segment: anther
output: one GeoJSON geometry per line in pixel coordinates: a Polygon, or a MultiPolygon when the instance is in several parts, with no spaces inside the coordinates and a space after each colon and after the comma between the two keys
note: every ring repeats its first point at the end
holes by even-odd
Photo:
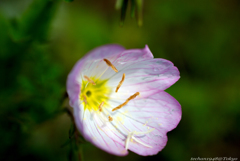
{"type": "Polygon", "coordinates": [[[113,111],[117,110],[121,108],[126,105],[129,101],[137,97],[137,96],[141,93],[137,92],[135,94],[131,96],[122,104],[120,104],[120,105],[113,109],[111,110],[113,111]]]}
{"type": "Polygon", "coordinates": [[[119,92],[118,91],[122,84],[125,79],[125,73],[123,73],[122,79],[119,83],[117,87],[115,92],[119,92]]]}
{"type": "Polygon", "coordinates": [[[87,103],[87,99],[85,95],[83,95],[84,100],[83,100],[86,105],[87,103]]]}
{"type": "Polygon", "coordinates": [[[88,80],[87,81],[91,83],[92,85],[96,85],[96,83],[88,77],[89,76],[84,75],[84,78],[88,80]]]}
{"type": "Polygon", "coordinates": [[[109,121],[113,121],[113,118],[110,116],[108,117],[109,121]]]}
{"type": "Polygon", "coordinates": [[[127,100],[129,101],[137,97],[140,93],[138,92],[137,91],[134,95],[130,96],[127,100]]]}
{"type": "Polygon", "coordinates": [[[106,64],[112,68],[115,72],[119,72],[118,71],[114,65],[107,59],[103,59],[106,63],[106,64]]]}
{"type": "Polygon", "coordinates": [[[102,112],[102,108],[104,104],[104,102],[101,102],[99,106],[99,111],[102,112]]]}
{"type": "Polygon", "coordinates": [[[117,110],[121,108],[126,105],[129,101],[127,100],[122,104],[121,104],[115,108],[111,110],[113,111],[117,110]]]}

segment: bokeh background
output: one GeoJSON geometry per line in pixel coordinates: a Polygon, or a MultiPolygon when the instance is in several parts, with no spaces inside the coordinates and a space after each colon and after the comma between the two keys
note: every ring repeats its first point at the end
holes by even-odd
{"type": "Polygon", "coordinates": [[[77,160],[76,151],[82,150],[84,161],[103,161],[107,160],[116,161],[143,161],[147,160],[176,161],[189,160],[193,157],[231,157],[240,159],[240,11],[240,0],[145,0],[143,7],[143,27],[138,27],[136,19],[130,18],[130,12],[128,8],[124,25],[120,28],[120,11],[115,10],[115,0],[75,0],[69,3],[62,0],[0,0],[0,7],[0,133],[0,160],[7,160],[11,161],[20,160],[50,161],[55,160],[62,161],[77,160]],[[66,78],[74,64],[86,53],[95,47],[111,43],[121,44],[128,49],[137,48],[143,48],[147,43],[155,57],[171,60],[179,68],[181,75],[180,80],[166,91],[176,98],[182,106],[182,120],[177,128],[168,133],[169,140],[165,148],[155,156],[144,157],[131,153],[125,157],[119,157],[111,155],[100,150],[89,143],[82,143],[80,149],[76,148],[74,142],[69,140],[69,130],[72,126],[71,119],[64,110],[64,98],[66,78]]]}

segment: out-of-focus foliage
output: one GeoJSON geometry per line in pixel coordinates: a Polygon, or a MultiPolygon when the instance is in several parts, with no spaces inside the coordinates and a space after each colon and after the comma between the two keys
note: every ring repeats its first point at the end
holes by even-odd
{"type": "Polygon", "coordinates": [[[34,0],[31,4],[19,17],[7,18],[2,12],[0,15],[0,24],[1,28],[0,32],[0,73],[1,77],[0,82],[0,97],[1,107],[0,114],[1,126],[0,133],[1,143],[0,160],[10,160],[31,158],[34,160],[41,160],[47,156],[38,157],[31,154],[32,148],[26,148],[28,143],[27,142],[33,131],[38,125],[56,116],[61,104],[60,100],[64,91],[63,81],[60,80],[63,67],[60,66],[60,63],[54,61],[54,58],[49,50],[48,39],[49,27],[54,16],[58,5],[58,1],[38,0],[34,0]]]}
{"type": "Polygon", "coordinates": [[[124,22],[126,17],[128,4],[130,4],[131,9],[130,9],[131,11],[130,12],[131,18],[135,18],[135,12],[137,12],[137,17],[138,25],[141,26],[142,26],[142,16],[143,4],[143,0],[116,0],[116,4],[115,7],[118,11],[119,10],[121,9],[120,24],[122,26],[124,22]]]}
{"type": "MultiPolygon", "coordinates": [[[[84,160],[89,161],[122,160],[126,161],[147,160],[151,159],[164,161],[189,160],[193,157],[240,157],[239,153],[240,149],[240,83],[240,64],[240,4],[238,0],[217,0],[213,1],[205,0],[173,0],[143,1],[143,26],[139,28],[136,24],[136,20],[126,16],[124,27],[119,27],[119,12],[115,11],[115,1],[109,0],[104,1],[92,0],[88,1],[78,0],[68,3],[62,0],[0,0],[0,7],[0,109],[0,160],[56,160],[60,161],[77,160],[76,153],[82,148],[84,160]],[[179,126],[168,134],[169,141],[165,149],[156,156],[142,157],[132,153],[125,157],[117,157],[108,154],[87,143],[81,144],[81,147],[77,147],[73,137],[69,138],[69,130],[73,135],[71,119],[66,113],[60,112],[63,108],[63,99],[67,75],[77,60],[90,50],[98,46],[110,43],[117,43],[129,48],[142,48],[148,44],[154,56],[171,60],[179,69],[181,74],[180,80],[167,91],[177,99],[182,106],[183,116],[179,126]]],[[[131,13],[131,7],[127,8],[127,13],[131,13]]]]}
{"type": "Polygon", "coordinates": [[[72,2],[74,0],[64,0],[67,2],[72,2]]]}

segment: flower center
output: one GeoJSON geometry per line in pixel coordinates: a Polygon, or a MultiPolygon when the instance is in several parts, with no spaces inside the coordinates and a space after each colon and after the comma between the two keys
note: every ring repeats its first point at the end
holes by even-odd
{"type": "Polygon", "coordinates": [[[86,94],[89,98],[92,94],[91,91],[87,91],[86,94]]]}
{"type": "Polygon", "coordinates": [[[109,99],[109,95],[111,94],[112,90],[107,84],[107,80],[103,80],[99,79],[98,80],[94,77],[87,78],[94,82],[96,82],[95,84],[90,83],[89,80],[83,80],[82,82],[80,99],[82,102],[85,111],[87,109],[90,111],[95,110],[93,111],[97,111],[100,103],[103,102],[107,103],[109,99]]]}

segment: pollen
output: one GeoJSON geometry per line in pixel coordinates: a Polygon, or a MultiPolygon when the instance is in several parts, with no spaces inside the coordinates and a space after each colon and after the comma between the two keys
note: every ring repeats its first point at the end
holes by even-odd
{"type": "Polygon", "coordinates": [[[104,102],[100,102],[102,103],[99,105],[99,111],[102,112],[102,108],[104,104],[104,102]]]}
{"type": "Polygon", "coordinates": [[[117,110],[121,108],[126,105],[129,101],[137,97],[137,96],[141,93],[137,92],[135,94],[131,96],[122,104],[121,104],[112,110],[113,111],[117,110]]]}
{"type": "Polygon", "coordinates": [[[97,85],[96,84],[93,80],[88,77],[89,76],[84,75],[84,78],[93,85],[97,85]]]}
{"type": "Polygon", "coordinates": [[[110,116],[108,117],[109,121],[113,121],[113,118],[110,116]]]}
{"type": "Polygon", "coordinates": [[[115,72],[119,72],[118,71],[114,65],[107,59],[103,59],[106,63],[106,64],[112,68],[115,72]]]}
{"type": "Polygon", "coordinates": [[[118,91],[122,84],[125,79],[125,73],[123,73],[122,79],[119,83],[117,87],[115,92],[119,92],[118,91]]]}

